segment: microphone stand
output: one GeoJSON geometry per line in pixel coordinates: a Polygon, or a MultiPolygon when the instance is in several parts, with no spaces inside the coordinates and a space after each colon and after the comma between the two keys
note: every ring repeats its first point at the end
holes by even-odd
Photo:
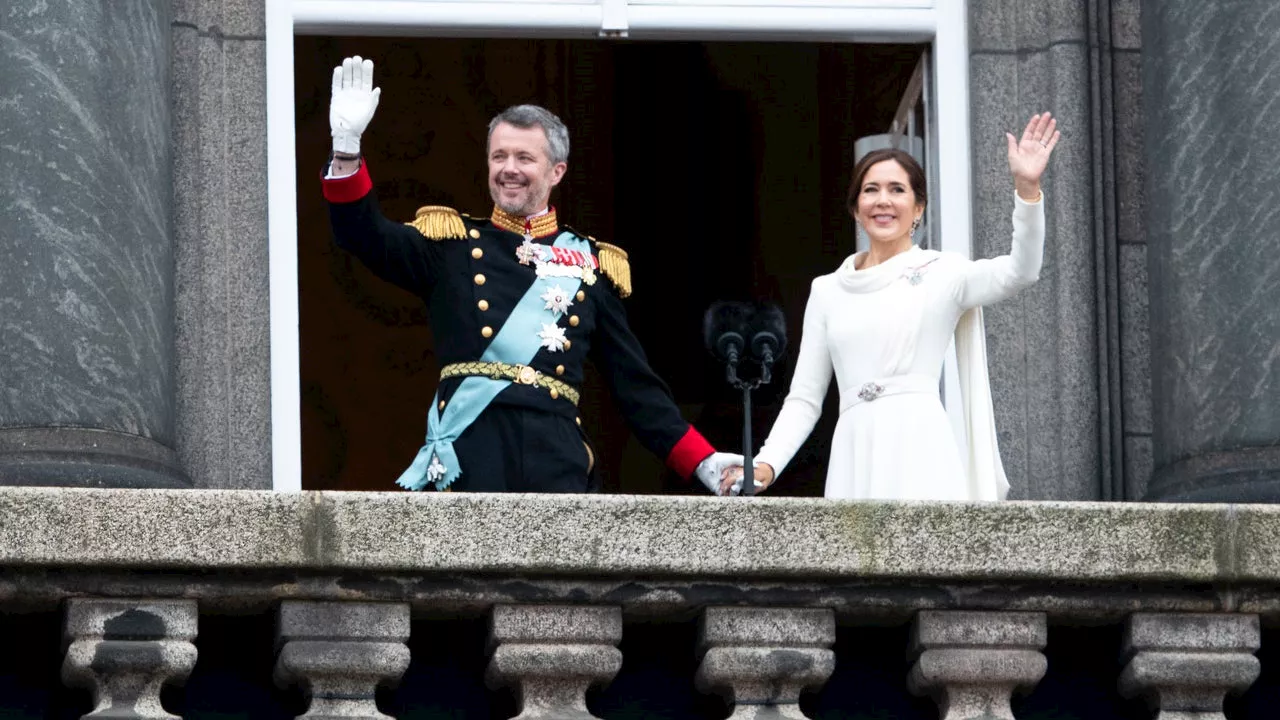
{"type": "Polygon", "coordinates": [[[766,346],[763,351],[761,374],[756,380],[743,380],[737,376],[738,353],[735,348],[730,351],[726,368],[726,380],[733,387],[741,390],[743,397],[743,440],[744,472],[741,496],[750,496],[754,494],[754,461],[752,443],[752,424],[751,391],[771,381],[771,368],[774,359],[772,349],[766,346]]]}

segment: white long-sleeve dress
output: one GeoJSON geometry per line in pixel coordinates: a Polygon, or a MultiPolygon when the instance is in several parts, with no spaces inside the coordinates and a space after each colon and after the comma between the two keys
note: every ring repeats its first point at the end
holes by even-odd
{"type": "Polygon", "coordinates": [[[1006,298],[1037,281],[1043,258],[1044,202],[1028,203],[1015,195],[1011,254],[973,261],[956,254],[913,248],[873,267],[857,270],[858,254],[847,258],[837,271],[813,280],[790,392],[756,461],[768,463],[779,476],[816,425],[833,373],[840,393],[840,415],[833,437],[824,495],[831,499],[1003,500],[1008,490],[995,437],[980,307],[1006,298]],[[968,448],[962,453],[938,393],[944,355],[955,337],[968,448]]]}

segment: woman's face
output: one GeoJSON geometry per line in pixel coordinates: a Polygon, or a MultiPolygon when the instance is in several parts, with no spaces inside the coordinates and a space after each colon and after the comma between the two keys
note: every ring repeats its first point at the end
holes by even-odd
{"type": "Polygon", "coordinates": [[[857,197],[856,218],[872,242],[896,242],[909,235],[914,221],[923,214],[924,207],[918,204],[906,170],[895,160],[889,159],[872,165],[862,179],[857,197]]]}

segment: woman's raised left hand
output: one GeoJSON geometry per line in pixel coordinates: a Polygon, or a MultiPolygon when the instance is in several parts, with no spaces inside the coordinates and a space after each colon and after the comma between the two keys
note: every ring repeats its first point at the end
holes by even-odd
{"type": "Polygon", "coordinates": [[[1047,112],[1032,116],[1023,132],[1020,140],[1006,132],[1009,167],[1014,179],[1015,189],[1023,199],[1033,201],[1038,198],[1040,190],[1040,180],[1053,150],[1060,138],[1060,134],[1056,128],[1056,119],[1047,112]]]}

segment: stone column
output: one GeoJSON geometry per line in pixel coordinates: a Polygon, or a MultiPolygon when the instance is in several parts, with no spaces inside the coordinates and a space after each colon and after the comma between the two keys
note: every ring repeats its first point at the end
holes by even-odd
{"type": "Polygon", "coordinates": [[[1030,690],[1043,676],[1047,668],[1047,660],[1041,651],[1048,640],[1045,614],[1032,612],[920,611],[916,617],[912,650],[919,655],[908,677],[913,693],[933,695],[939,704],[943,720],[1014,719],[1009,701],[1014,690],[1030,690]]]}
{"type": "Polygon", "coordinates": [[[835,657],[831,647],[836,639],[833,611],[821,609],[714,607],[706,610],[702,619],[699,647],[702,657],[696,680],[702,690],[724,694],[735,705],[731,718],[738,719],[762,717],[804,719],[798,704],[801,691],[819,687],[827,681],[834,670],[835,657]]]}
{"type": "Polygon", "coordinates": [[[63,680],[68,686],[85,688],[93,691],[95,707],[85,718],[108,718],[118,720],[178,718],[164,710],[159,699],[163,684],[184,682],[196,663],[197,650],[193,644],[197,630],[197,606],[194,600],[118,600],[76,598],[67,601],[64,632],[68,647],[61,670],[63,680]]]}
{"type": "Polygon", "coordinates": [[[7,3],[0,11],[0,96],[0,126],[4,128],[5,148],[0,158],[0,292],[0,345],[5,357],[0,376],[0,484],[169,487],[186,485],[174,455],[174,359],[169,66],[169,0],[87,0],[74,3],[7,3]]]}
{"type": "Polygon", "coordinates": [[[1127,696],[1145,696],[1158,712],[1161,720],[1223,720],[1223,699],[1228,692],[1246,690],[1260,674],[1260,662],[1254,655],[1260,644],[1259,618],[1255,615],[1233,614],[1168,614],[1138,613],[1128,619],[1124,648],[1131,658],[1121,674],[1120,689],[1127,696]]]}
{"type": "Polygon", "coordinates": [[[395,686],[410,663],[410,651],[405,644],[410,632],[410,613],[408,604],[344,602],[283,601],[280,606],[277,644],[279,649],[275,670],[276,683],[281,686],[300,685],[309,700],[308,710],[301,718],[343,718],[373,720],[389,720],[376,707],[375,692],[379,685],[395,686]]]}
{"type": "Polygon", "coordinates": [[[1154,473],[1146,499],[1167,501],[1280,502],[1280,373],[1277,369],[1276,338],[1280,337],[1280,283],[1279,227],[1273,213],[1280,201],[1280,172],[1269,139],[1280,133],[1280,117],[1271,110],[1271,100],[1280,94],[1280,47],[1273,41],[1280,33],[1280,16],[1268,0],[1174,0],[1142,4],[1148,188],[1147,222],[1150,295],[1154,473]]]}
{"type": "Polygon", "coordinates": [[[621,668],[622,656],[617,647],[622,635],[621,609],[614,607],[514,605],[497,605],[493,610],[490,640],[492,654],[486,678],[491,687],[516,686],[521,709],[518,719],[586,720],[593,717],[586,708],[585,693],[590,686],[608,684],[621,668]]]}

